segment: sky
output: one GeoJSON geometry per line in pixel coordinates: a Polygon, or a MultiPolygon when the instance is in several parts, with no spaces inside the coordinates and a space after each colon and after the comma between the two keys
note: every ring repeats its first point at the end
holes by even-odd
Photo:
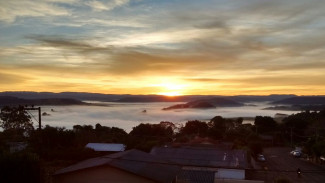
{"type": "Polygon", "coordinates": [[[152,94],[175,95],[259,95],[278,94],[325,95],[325,0],[147,0],[0,0],[0,91],[8,91],[91,92],[111,94],[152,94]]]}

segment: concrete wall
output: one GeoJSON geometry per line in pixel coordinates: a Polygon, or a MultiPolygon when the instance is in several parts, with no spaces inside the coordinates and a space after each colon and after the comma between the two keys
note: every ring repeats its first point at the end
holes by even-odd
{"type": "Polygon", "coordinates": [[[231,179],[244,180],[245,178],[245,170],[235,169],[218,169],[218,170],[215,174],[215,179],[231,179]]]}
{"type": "Polygon", "coordinates": [[[154,183],[154,181],[145,178],[131,173],[108,166],[102,166],[98,167],[92,168],[87,169],[59,175],[54,176],[53,182],[56,183],[110,183],[108,182],[117,183],[131,183],[129,182],[136,183],[154,183]]]}

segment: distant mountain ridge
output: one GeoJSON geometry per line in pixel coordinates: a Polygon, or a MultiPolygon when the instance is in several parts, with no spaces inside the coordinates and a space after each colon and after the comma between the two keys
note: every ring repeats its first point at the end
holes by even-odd
{"type": "Polygon", "coordinates": [[[325,104],[318,104],[310,105],[306,104],[308,105],[288,105],[290,106],[286,105],[287,106],[279,105],[271,107],[264,108],[263,110],[278,110],[295,111],[307,111],[305,110],[314,111],[320,111],[325,109],[325,104]]]}
{"type": "Polygon", "coordinates": [[[247,95],[242,95],[232,96],[228,97],[228,98],[238,102],[244,102],[242,103],[249,102],[263,102],[267,101],[269,102],[282,100],[288,98],[296,97],[296,95],[290,94],[272,94],[270,95],[263,96],[247,95]]]}
{"type": "Polygon", "coordinates": [[[86,105],[87,103],[74,99],[68,98],[56,98],[38,99],[25,99],[9,96],[0,96],[0,106],[4,106],[23,105],[38,105],[36,106],[43,105],[86,105]]]}
{"type": "Polygon", "coordinates": [[[296,105],[324,105],[325,103],[325,96],[295,96],[297,97],[293,97],[277,101],[271,103],[275,104],[279,104],[296,105]]]}
{"type": "Polygon", "coordinates": [[[130,95],[125,94],[125,95],[105,94],[97,93],[77,92],[62,92],[58,93],[48,92],[39,92],[19,91],[9,91],[7,92],[0,92],[0,96],[9,96],[16,97],[24,99],[38,99],[59,98],[69,98],[79,100],[100,101],[108,102],[113,101],[129,96],[130,95]]]}
{"type": "Polygon", "coordinates": [[[17,97],[23,99],[37,99],[60,98],[69,98],[84,101],[91,101],[114,102],[188,102],[202,99],[212,97],[219,97],[229,99],[238,102],[242,103],[253,102],[270,102],[277,101],[296,96],[291,94],[287,95],[275,95],[277,94],[263,96],[251,95],[224,96],[218,95],[197,95],[175,96],[172,97],[160,95],[141,95],[119,94],[104,94],[98,93],[76,92],[63,92],[59,93],[47,92],[40,92],[18,91],[9,91],[7,92],[0,92],[0,96],[8,96],[17,97]]]}

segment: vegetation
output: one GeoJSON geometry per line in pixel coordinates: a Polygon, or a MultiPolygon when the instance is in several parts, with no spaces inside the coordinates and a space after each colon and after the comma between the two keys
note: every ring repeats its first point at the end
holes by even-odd
{"type": "Polygon", "coordinates": [[[21,129],[25,131],[32,130],[33,128],[33,124],[31,120],[31,118],[27,113],[23,106],[14,107],[10,107],[6,106],[1,109],[0,118],[1,119],[0,124],[0,128],[1,126],[4,130],[21,129]]]}
{"type": "Polygon", "coordinates": [[[162,122],[159,124],[141,124],[133,128],[133,129],[129,134],[129,139],[127,143],[127,147],[131,149],[134,148],[140,149],[144,151],[150,151],[152,147],[158,145],[162,145],[172,141],[172,138],[174,134],[175,125],[173,123],[169,122],[162,122]]]}
{"type": "Polygon", "coordinates": [[[14,141],[21,141],[25,140],[28,135],[34,130],[33,125],[31,118],[27,113],[23,106],[14,107],[10,107],[6,106],[1,109],[0,114],[0,127],[4,129],[3,135],[7,140],[14,141]]]}
{"type": "Polygon", "coordinates": [[[284,122],[282,128],[286,138],[287,139],[291,138],[292,134],[292,140],[295,145],[302,146],[305,153],[317,162],[320,161],[320,157],[325,155],[325,110],[317,112],[313,111],[315,112],[306,111],[292,115],[291,115],[284,119],[284,122]]]}
{"type": "Polygon", "coordinates": [[[291,181],[289,179],[281,177],[281,178],[276,179],[275,182],[276,183],[291,183],[291,181]]]}
{"type": "Polygon", "coordinates": [[[7,153],[2,152],[0,155],[0,172],[1,182],[11,183],[22,182],[30,182],[37,183],[42,182],[40,178],[41,173],[41,169],[40,162],[38,156],[32,153],[24,152],[17,153],[13,154],[7,153]]]}

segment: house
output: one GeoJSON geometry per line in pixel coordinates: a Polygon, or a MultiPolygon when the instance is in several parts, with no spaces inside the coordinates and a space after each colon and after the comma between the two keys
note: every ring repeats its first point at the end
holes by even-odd
{"type": "Polygon", "coordinates": [[[25,142],[8,142],[7,144],[9,147],[9,152],[12,153],[18,152],[23,150],[27,148],[28,144],[25,142]]]}
{"type": "Polygon", "coordinates": [[[106,143],[89,143],[84,147],[91,149],[95,151],[104,152],[121,152],[125,150],[125,145],[123,144],[106,143]]]}
{"type": "Polygon", "coordinates": [[[233,150],[228,148],[208,147],[209,146],[203,147],[184,146],[182,147],[155,147],[151,150],[150,154],[169,160],[182,167],[182,171],[178,174],[177,178],[177,182],[195,183],[200,182],[212,183],[224,181],[229,180],[226,182],[246,182],[249,180],[245,180],[245,170],[249,168],[246,151],[242,150],[233,150]]]}
{"type": "Polygon", "coordinates": [[[54,183],[69,183],[73,182],[78,183],[105,183],[109,182],[130,183],[128,182],[137,183],[156,183],[154,182],[163,183],[170,183],[175,182],[176,175],[180,172],[180,167],[173,164],[159,157],[137,150],[130,150],[95,158],[89,159],[57,171],[53,176],[54,183]]]}

